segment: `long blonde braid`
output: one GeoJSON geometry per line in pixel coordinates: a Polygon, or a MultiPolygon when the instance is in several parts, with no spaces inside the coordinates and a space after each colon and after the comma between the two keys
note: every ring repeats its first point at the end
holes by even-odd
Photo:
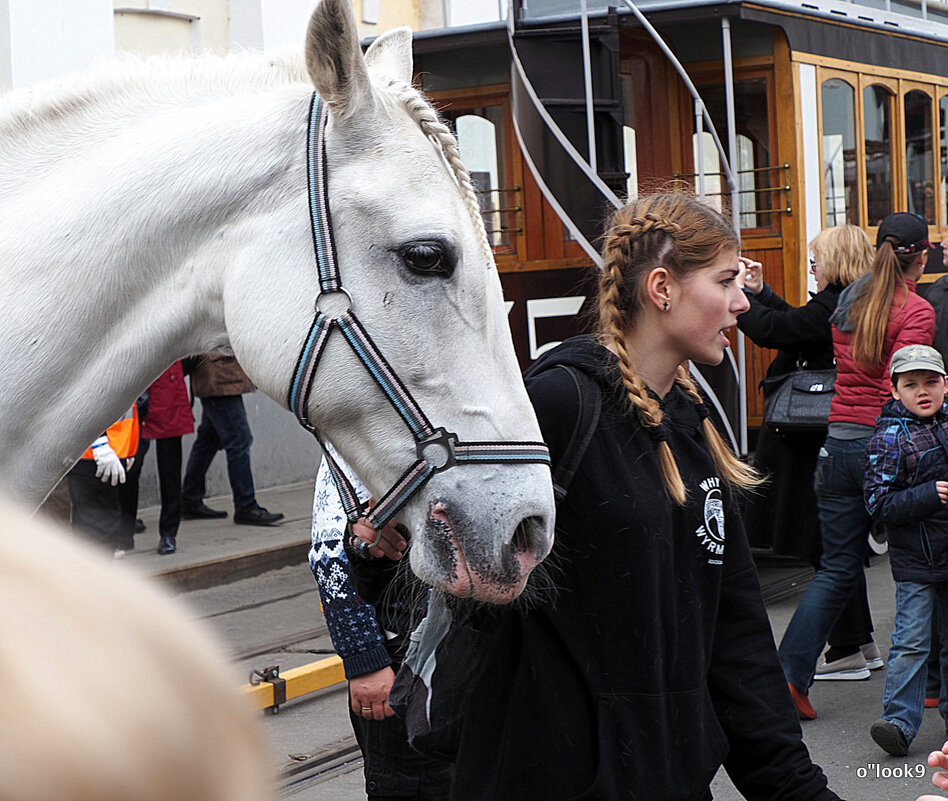
{"type": "MultiPolygon", "coordinates": [[[[654,267],[663,266],[680,278],[708,264],[729,246],[737,249],[739,242],[726,219],[692,196],[675,193],[639,198],[616,212],[603,244],[603,268],[600,275],[599,296],[600,340],[617,354],[622,382],[628,399],[644,427],[656,441],[658,457],[664,485],[670,496],[679,504],[685,504],[687,492],[668,441],[660,404],[648,391],[637,371],[625,343],[625,333],[634,322],[643,305],[642,295],[644,278],[654,267]]],[[[753,469],[739,460],[728,447],[710,420],[701,394],[683,365],[677,370],[676,381],[696,406],[703,421],[703,431],[718,472],[727,483],[741,487],[755,487],[762,481],[753,469]]]]}
{"type": "Polygon", "coordinates": [[[745,488],[750,488],[762,485],[766,479],[756,472],[752,467],[738,459],[726,443],[710,419],[703,397],[685,365],[680,365],[676,373],[676,382],[686,393],[698,409],[702,422],[705,439],[708,444],[719,475],[729,484],[745,488]]]}

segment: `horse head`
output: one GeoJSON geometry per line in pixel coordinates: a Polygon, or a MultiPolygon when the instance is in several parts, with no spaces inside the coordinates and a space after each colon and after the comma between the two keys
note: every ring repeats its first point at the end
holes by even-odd
{"type": "MultiPolygon", "coordinates": [[[[363,56],[348,0],[323,0],[312,16],[306,42],[306,66],[316,90],[330,110],[324,136],[331,226],[340,280],[351,301],[341,292],[319,294],[310,228],[300,214],[293,230],[275,220],[250,248],[250,257],[233,264],[234,279],[225,284],[224,309],[230,341],[241,363],[262,389],[275,398],[285,398],[290,377],[286,355],[298,353],[313,319],[314,305],[330,316],[351,307],[409,394],[432,422],[466,442],[537,441],[542,438],[516,363],[497,271],[468,174],[460,161],[456,140],[428,102],[412,86],[411,33],[404,28],[381,35],[363,56]],[[301,280],[298,265],[309,265],[301,280]]],[[[420,578],[453,594],[493,602],[508,602],[521,592],[529,573],[551,548],[554,510],[549,468],[541,464],[462,464],[435,473],[397,515],[411,534],[411,567],[420,578]]],[[[324,345],[304,414],[358,473],[377,498],[394,484],[416,458],[416,443],[400,415],[338,331],[324,345]]]]}

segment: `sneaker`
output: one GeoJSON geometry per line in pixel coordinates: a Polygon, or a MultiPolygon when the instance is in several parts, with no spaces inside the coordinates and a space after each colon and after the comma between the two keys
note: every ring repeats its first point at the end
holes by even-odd
{"type": "Polygon", "coordinates": [[[864,680],[870,678],[870,671],[868,667],[866,658],[860,650],[851,655],[829,662],[825,661],[825,656],[821,656],[814,675],[814,680],[864,680]]]}
{"type": "Polygon", "coordinates": [[[269,526],[274,524],[283,519],[284,515],[281,513],[272,513],[263,507],[257,505],[257,507],[241,511],[235,511],[233,518],[233,522],[237,524],[257,526],[269,526]]]}
{"type": "Polygon", "coordinates": [[[907,755],[909,742],[907,737],[900,727],[893,723],[884,719],[879,719],[870,726],[870,736],[883,750],[893,756],[902,757],[907,755]]]}
{"type": "Polygon", "coordinates": [[[113,551],[112,558],[117,560],[125,557],[127,552],[123,549],[114,549],[113,551]]]}
{"type": "Polygon", "coordinates": [[[205,505],[203,501],[196,503],[186,503],[182,502],[181,513],[181,518],[185,520],[206,519],[219,519],[227,517],[227,512],[222,510],[215,510],[205,505]]]}
{"type": "Polygon", "coordinates": [[[136,518],[134,526],[134,533],[137,534],[142,533],[146,531],[146,526],[141,518],[136,518]]]}
{"type": "Polygon", "coordinates": [[[795,705],[798,712],[799,719],[804,720],[812,720],[816,719],[817,715],[816,711],[809,700],[807,695],[797,690],[793,685],[788,682],[788,686],[795,705]]]}
{"type": "Polygon", "coordinates": [[[868,544],[875,555],[884,555],[888,552],[887,533],[884,524],[874,521],[871,527],[868,537],[868,544]]]}
{"type": "Polygon", "coordinates": [[[877,645],[874,641],[870,642],[860,646],[860,650],[865,659],[867,668],[871,671],[883,668],[885,663],[877,645]]]}

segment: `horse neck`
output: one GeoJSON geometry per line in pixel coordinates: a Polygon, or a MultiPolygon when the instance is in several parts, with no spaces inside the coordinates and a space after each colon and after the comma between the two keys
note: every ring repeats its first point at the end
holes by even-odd
{"type": "Polygon", "coordinates": [[[38,170],[39,179],[17,194],[0,192],[0,212],[14,233],[0,245],[0,264],[11,265],[12,278],[0,288],[4,308],[13,310],[2,325],[11,344],[0,357],[0,386],[16,393],[15,403],[0,401],[0,441],[10,444],[0,456],[0,482],[29,499],[41,498],[64,470],[176,358],[229,344],[224,318],[224,278],[229,261],[239,259],[244,221],[258,213],[260,204],[280,205],[281,199],[303,193],[303,188],[288,190],[304,156],[301,134],[306,96],[298,91],[254,102],[235,97],[200,108],[170,109],[155,119],[137,121],[101,142],[82,142],[69,168],[38,170]],[[18,458],[45,459],[30,476],[12,477],[18,458]]]}

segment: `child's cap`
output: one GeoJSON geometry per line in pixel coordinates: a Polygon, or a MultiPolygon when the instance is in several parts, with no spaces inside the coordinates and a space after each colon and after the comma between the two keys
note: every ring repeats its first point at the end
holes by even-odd
{"type": "Polygon", "coordinates": [[[927,223],[918,215],[906,212],[897,212],[886,217],[878,228],[876,248],[888,240],[896,253],[903,254],[918,253],[930,247],[927,223]]]}
{"type": "Polygon", "coordinates": [[[890,377],[894,378],[896,374],[917,370],[929,370],[945,376],[946,372],[941,354],[934,348],[923,345],[909,345],[898,349],[892,356],[889,369],[890,377]]]}

